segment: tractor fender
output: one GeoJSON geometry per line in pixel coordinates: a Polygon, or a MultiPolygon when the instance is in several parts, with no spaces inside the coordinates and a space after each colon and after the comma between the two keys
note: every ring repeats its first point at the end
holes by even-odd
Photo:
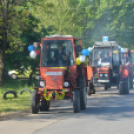
{"type": "Polygon", "coordinates": [[[120,78],[121,80],[127,78],[128,77],[130,73],[129,68],[128,66],[124,66],[120,68],[120,71],[119,75],[120,73],[120,78]]]}
{"type": "Polygon", "coordinates": [[[86,81],[86,85],[88,88],[88,81],[91,80],[92,80],[93,76],[93,71],[92,67],[88,66],[86,66],[84,70],[84,73],[86,81]]]}

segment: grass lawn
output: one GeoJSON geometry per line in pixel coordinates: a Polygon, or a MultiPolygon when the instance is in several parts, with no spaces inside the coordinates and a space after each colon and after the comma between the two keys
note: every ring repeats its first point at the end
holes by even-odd
{"type": "Polygon", "coordinates": [[[5,80],[5,82],[2,88],[0,88],[0,114],[3,113],[8,113],[20,110],[25,110],[30,108],[30,100],[31,94],[30,94],[26,92],[24,92],[24,93],[20,95],[19,93],[21,89],[26,88],[30,90],[31,91],[35,90],[32,88],[35,87],[37,85],[37,81],[36,80],[32,81],[32,85],[30,86],[28,86],[28,80],[15,80],[7,79],[9,80],[5,80]],[[6,91],[9,91],[7,90],[12,90],[17,92],[17,96],[19,97],[15,98],[14,97],[12,94],[7,94],[7,99],[3,99],[3,96],[6,91]]]}

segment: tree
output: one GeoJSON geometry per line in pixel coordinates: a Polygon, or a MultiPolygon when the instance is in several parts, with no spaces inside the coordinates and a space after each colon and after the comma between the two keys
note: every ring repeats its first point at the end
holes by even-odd
{"type": "Polygon", "coordinates": [[[28,25],[29,21],[28,19],[30,18],[31,14],[30,7],[28,6],[36,6],[34,5],[43,6],[39,4],[41,0],[37,0],[39,1],[37,3],[36,0],[22,0],[18,1],[10,0],[1,0],[0,3],[0,17],[1,15],[0,22],[0,86],[2,86],[3,82],[4,78],[3,80],[5,69],[5,62],[6,54],[9,53],[18,52],[22,52],[23,50],[25,45],[26,45],[22,39],[22,35],[25,29],[27,29],[32,26],[30,26],[28,25]]]}

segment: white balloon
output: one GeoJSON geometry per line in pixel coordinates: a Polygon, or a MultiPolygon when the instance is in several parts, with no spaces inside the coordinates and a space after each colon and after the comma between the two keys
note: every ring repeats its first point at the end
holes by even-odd
{"type": "Polygon", "coordinates": [[[121,49],[121,46],[118,46],[119,49],[121,49]]]}
{"type": "Polygon", "coordinates": [[[92,51],[92,47],[89,47],[88,50],[89,52],[92,51]]]}
{"type": "Polygon", "coordinates": [[[86,60],[86,56],[84,55],[80,55],[79,58],[81,62],[84,62],[86,60]]]}
{"type": "Polygon", "coordinates": [[[35,51],[31,51],[29,55],[33,60],[36,56],[36,52],[35,51]]]}

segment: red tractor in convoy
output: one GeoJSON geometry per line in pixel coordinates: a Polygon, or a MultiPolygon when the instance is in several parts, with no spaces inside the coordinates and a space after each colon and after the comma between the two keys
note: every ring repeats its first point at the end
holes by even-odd
{"type": "Polygon", "coordinates": [[[39,110],[42,111],[48,110],[50,105],[50,101],[54,99],[56,100],[58,99],[71,98],[73,101],[73,107],[74,113],[76,113],[80,112],[80,109],[86,109],[86,105],[87,99],[86,93],[88,86],[89,81],[92,79],[92,68],[89,66],[85,66],[84,62],[78,65],[75,60],[79,57],[79,55],[82,49],[81,42],[81,40],[75,38],[71,35],[61,35],[56,35],[48,36],[46,37],[41,39],[40,48],[41,46],[40,65],[40,76],[39,85],[33,88],[36,90],[32,92],[31,99],[31,106],[32,112],[33,114],[37,114],[39,110]]]}
{"type": "Polygon", "coordinates": [[[134,79],[134,50],[129,51],[131,52],[131,61],[133,68],[133,74],[132,72],[133,76],[134,79]]]}
{"type": "Polygon", "coordinates": [[[131,76],[130,80],[131,78],[132,80],[131,79],[130,81],[130,88],[133,88],[133,81],[132,81],[133,80],[134,76],[134,50],[129,50],[128,48],[124,48],[124,51],[126,51],[122,53],[122,59],[124,63],[128,66],[129,66],[129,67],[131,71],[131,76]]]}
{"type": "Polygon", "coordinates": [[[95,42],[95,45],[93,46],[92,53],[92,59],[93,77],[92,82],[89,90],[87,90],[87,94],[90,95],[92,90],[95,90],[95,87],[98,86],[103,85],[105,88],[105,90],[113,86],[117,86],[119,89],[119,94],[127,94],[129,93],[130,83],[132,83],[132,70],[130,66],[122,62],[123,61],[122,58],[121,47],[114,41],[109,41],[105,42],[95,42]]]}

